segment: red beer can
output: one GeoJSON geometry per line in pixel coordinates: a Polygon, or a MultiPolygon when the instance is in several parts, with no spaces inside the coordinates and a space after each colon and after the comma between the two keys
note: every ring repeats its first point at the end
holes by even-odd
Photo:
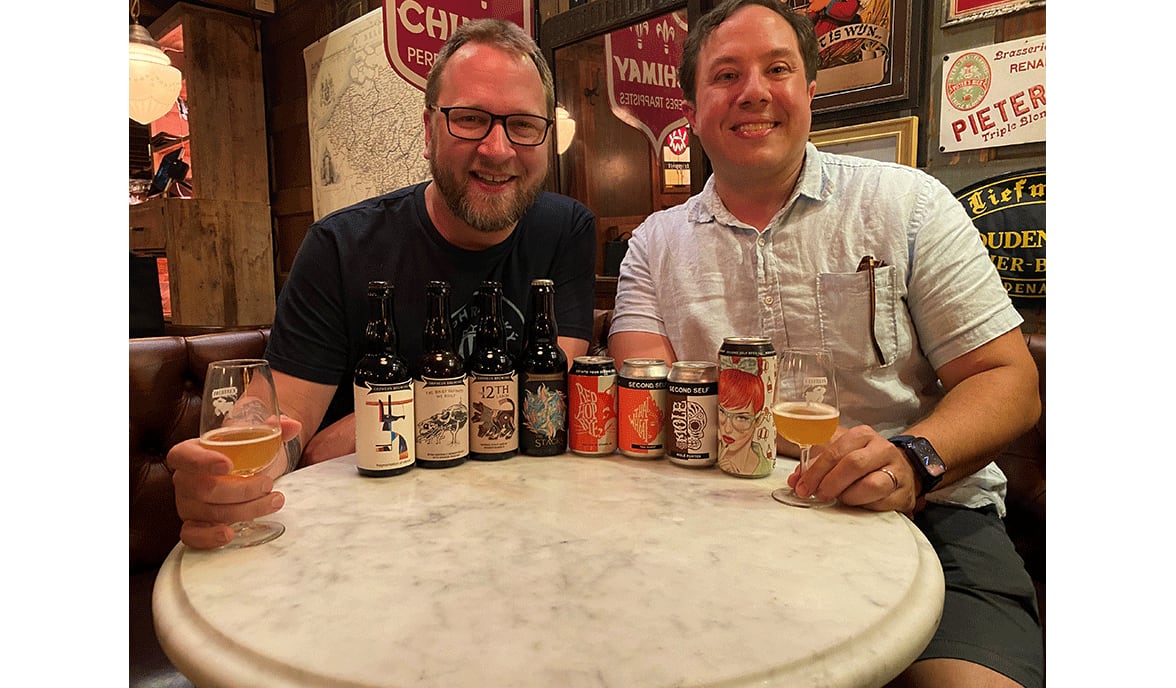
{"type": "Polygon", "coordinates": [[[623,455],[633,458],[659,458],[665,455],[665,426],[668,367],[663,359],[637,358],[625,360],[618,376],[618,445],[623,455]]]}
{"type": "Polygon", "coordinates": [[[612,358],[603,356],[581,356],[575,358],[568,374],[569,415],[568,440],[570,450],[577,454],[587,456],[604,456],[614,453],[617,447],[617,372],[612,358]]]}

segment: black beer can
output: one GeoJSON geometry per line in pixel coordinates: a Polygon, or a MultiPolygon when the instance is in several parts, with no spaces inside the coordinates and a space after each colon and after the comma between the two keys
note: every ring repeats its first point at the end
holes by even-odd
{"type": "Polygon", "coordinates": [[[699,361],[680,361],[673,363],[667,377],[667,407],[668,419],[666,456],[675,464],[694,467],[705,467],[714,465],[717,460],[717,428],[718,366],[715,362],[699,361]]]}
{"type": "Polygon", "coordinates": [[[569,449],[576,454],[587,456],[603,456],[613,454],[617,448],[617,372],[612,358],[604,356],[580,356],[575,358],[568,374],[569,415],[568,432],[569,449]]]}
{"type": "Polygon", "coordinates": [[[741,477],[757,478],[770,475],[775,465],[776,434],[771,409],[777,378],[777,362],[776,353],[770,339],[766,337],[726,337],[719,351],[718,411],[718,465],[724,472],[741,477]]]}

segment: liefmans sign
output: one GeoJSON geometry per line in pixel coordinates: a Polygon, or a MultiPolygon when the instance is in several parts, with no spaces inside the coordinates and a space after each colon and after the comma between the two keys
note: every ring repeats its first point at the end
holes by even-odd
{"type": "Polygon", "coordinates": [[[1045,168],[1001,175],[975,184],[956,193],[956,197],[962,204],[976,227],[1005,288],[1016,306],[1044,306],[1046,294],[1046,179],[1045,168]]]}

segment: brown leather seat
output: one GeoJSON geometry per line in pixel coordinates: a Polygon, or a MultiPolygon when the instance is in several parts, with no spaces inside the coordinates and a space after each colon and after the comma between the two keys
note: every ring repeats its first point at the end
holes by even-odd
{"type": "Polygon", "coordinates": [[[157,569],[178,541],[181,522],[176,511],[171,477],[165,463],[167,453],[173,445],[198,435],[201,394],[208,362],[221,359],[262,357],[268,340],[269,329],[254,329],[184,337],[172,336],[129,340],[130,488],[130,686],[187,688],[192,685],[174,669],[161,650],[155,637],[151,608],[151,595],[157,569]]]}

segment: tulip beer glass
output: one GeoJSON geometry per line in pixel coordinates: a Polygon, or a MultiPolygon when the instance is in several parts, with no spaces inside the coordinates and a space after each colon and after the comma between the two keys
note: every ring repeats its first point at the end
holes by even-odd
{"type": "MultiPolygon", "coordinates": [[[[259,359],[236,359],[210,362],[206,377],[201,411],[200,446],[225,454],[233,463],[232,476],[247,477],[266,469],[276,457],[281,446],[281,429],[277,399],[271,372],[267,361],[259,359]]],[[[270,521],[251,521],[232,524],[235,536],[224,548],[241,548],[268,542],[280,536],[286,530],[281,523],[270,521]]]]}
{"type": "MultiPolygon", "coordinates": [[[[808,469],[811,446],[827,443],[831,439],[838,425],[839,411],[832,355],[827,349],[785,349],[779,354],[778,377],[772,411],[777,432],[785,439],[801,447],[800,470],[801,476],[808,469]]],[[[803,507],[822,507],[834,504],[836,500],[822,501],[815,497],[801,498],[789,487],[782,487],[772,492],[772,496],[782,503],[803,507]]]]}

